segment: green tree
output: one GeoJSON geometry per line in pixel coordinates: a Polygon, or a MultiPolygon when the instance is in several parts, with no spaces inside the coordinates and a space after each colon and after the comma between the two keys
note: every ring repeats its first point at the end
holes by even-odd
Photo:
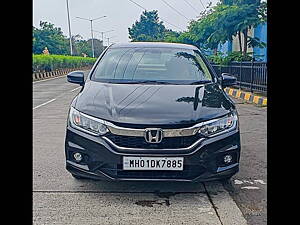
{"type": "Polygon", "coordinates": [[[129,34],[129,38],[133,41],[162,41],[164,38],[164,36],[166,29],[161,20],[159,23],[158,11],[156,10],[152,10],[154,11],[143,11],[142,15],[140,16],[140,20],[135,22],[132,26],[131,28],[128,28],[129,34]]]}
{"type": "MultiPolygon", "coordinates": [[[[101,56],[100,55],[104,49],[103,42],[97,39],[93,39],[94,41],[93,40],[94,46],[94,51],[95,57],[101,56]]],[[[92,39],[89,39],[87,42],[90,47],[92,44],[92,39]]],[[[91,50],[92,52],[92,49],[91,50]]]]}
{"type": "Polygon", "coordinates": [[[178,36],[177,41],[178,42],[182,43],[195,45],[200,48],[201,47],[201,43],[197,42],[197,36],[190,32],[183,32],[178,36]]]}
{"type": "Polygon", "coordinates": [[[190,35],[195,42],[197,46],[201,46],[207,48],[214,49],[216,55],[216,50],[219,44],[220,43],[225,41],[227,36],[226,33],[219,31],[219,27],[217,27],[218,22],[220,14],[221,13],[216,13],[216,11],[211,10],[204,14],[196,21],[192,21],[188,27],[190,35]]]}
{"type": "Polygon", "coordinates": [[[164,33],[164,37],[163,41],[166,42],[178,42],[178,38],[180,35],[180,33],[178,32],[172,31],[170,28],[168,31],[167,29],[164,33]]]}
{"type": "Polygon", "coordinates": [[[256,46],[259,47],[265,47],[265,44],[256,38],[249,37],[248,34],[249,29],[254,28],[258,25],[267,21],[267,6],[266,2],[262,2],[261,0],[222,0],[221,2],[225,5],[230,6],[230,8],[234,7],[236,8],[235,12],[236,18],[234,25],[234,30],[237,34],[239,40],[240,50],[243,54],[243,56],[247,56],[247,48],[256,46]],[[242,45],[242,38],[241,34],[243,34],[243,48],[242,45]]]}
{"type": "Polygon", "coordinates": [[[91,44],[87,42],[89,41],[84,40],[82,36],[78,34],[73,36],[72,35],[72,39],[73,53],[74,55],[83,56],[83,54],[85,54],[90,57],[92,57],[92,51],[91,44]]]}
{"type": "Polygon", "coordinates": [[[33,27],[33,43],[32,50],[34,54],[41,54],[45,47],[47,47],[51,55],[52,54],[70,54],[69,44],[68,39],[64,36],[62,30],[61,32],[61,28],[56,27],[52,24],[47,22],[42,22],[41,20],[40,24],[40,28],[37,28],[33,27]]]}
{"type": "Polygon", "coordinates": [[[201,15],[199,19],[190,23],[189,32],[193,34],[195,42],[199,45],[201,42],[206,47],[215,50],[215,54],[217,54],[217,48],[219,44],[223,44],[227,41],[231,41],[233,36],[238,36],[240,51],[246,58],[248,46],[263,46],[263,43],[258,43],[258,40],[248,36],[248,32],[252,27],[256,27],[257,25],[266,21],[266,4],[261,2],[260,0],[222,0],[222,1],[201,15]],[[243,34],[244,44],[242,47],[242,35],[243,34]]]}

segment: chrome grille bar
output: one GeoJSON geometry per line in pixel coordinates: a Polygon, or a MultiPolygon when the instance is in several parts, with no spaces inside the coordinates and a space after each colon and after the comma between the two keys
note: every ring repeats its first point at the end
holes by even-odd
{"type": "MultiPolygon", "coordinates": [[[[144,137],[145,131],[145,129],[137,129],[120,127],[115,125],[111,123],[106,123],[106,125],[112,134],[124,136],[131,136],[140,137],[144,137]]],[[[173,129],[162,129],[163,131],[163,137],[177,137],[190,136],[194,135],[199,131],[201,124],[196,124],[198,125],[189,128],[173,129]]]]}

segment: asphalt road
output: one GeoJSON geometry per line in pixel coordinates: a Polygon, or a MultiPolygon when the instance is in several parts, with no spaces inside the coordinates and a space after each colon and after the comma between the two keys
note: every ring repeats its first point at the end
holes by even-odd
{"type": "Polygon", "coordinates": [[[227,184],[223,184],[238,205],[247,220],[248,224],[255,225],[267,224],[267,107],[260,107],[234,99],[238,110],[240,126],[242,151],[241,154],[240,169],[239,173],[232,177],[231,181],[227,184]]]}
{"type": "Polygon", "coordinates": [[[240,172],[232,178],[231,182],[226,184],[215,182],[197,184],[164,182],[117,182],[119,183],[85,180],[76,180],[65,170],[64,145],[65,129],[68,109],[71,101],[81,88],[77,85],[68,83],[65,76],[62,77],[33,83],[33,224],[223,224],[246,224],[246,219],[248,224],[266,224],[266,197],[267,187],[266,182],[267,178],[266,169],[266,109],[247,104],[237,104],[240,120],[242,144],[242,151],[240,172]]]}

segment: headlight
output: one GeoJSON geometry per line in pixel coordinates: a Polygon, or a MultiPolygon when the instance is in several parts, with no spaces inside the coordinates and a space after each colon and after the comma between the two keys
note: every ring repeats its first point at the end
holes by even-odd
{"type": "Polygon", "coordinates": [[[235,129],[238,124],[238,119],[236,111],[233,111],[226,116],[222,118],[212,120],[204,122],[200,127],[199,132],[201,134],[208,137],[216,134],[220,134],[235,129]]]}
{"type": "Polygon", "coordinates": [[[70,125],[75,128],[86,132],[93,135],[97,136],[106,134],[109,131],[103,120],[96,118],[90,116],[82,113],[72,107],[70,108],[69,117],[70,125]]]}

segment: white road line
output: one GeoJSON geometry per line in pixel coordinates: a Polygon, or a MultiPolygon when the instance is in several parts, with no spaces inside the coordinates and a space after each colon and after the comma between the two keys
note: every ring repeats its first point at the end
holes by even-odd
{"type": "MultiPolygon", "coordinates": [[[[58,98],[53,98],[55,99],[52,99],[35,107],[32,109],[36,109],[47,104],[52,102],[56,100],[58,98]]],[[[68,92],[72,92],[80,88],[82,88],[80,87],[82,86],[78,87],[68,92]]],[[[60,95],[58,96],[56,97],[58,97],[62,96],[60,95]]]]}
{"type": "Polygon", "coordinates": [[[238,179],[234,180],[234,184],[241,185],[239,184],[243,184],[243,181],[237,180],[238,179]]]}
{"type": "Polygon", "coordinates": [[[253,181],[257,183],[264,184],[265,186],[266,183],[262,180],[255,180],[253,181]]]}
{"type": "Polygon", "coordinates": [[[37,83],[51,80],[61,78],[66,76],[67,75],[62,75],[57,77],[51,78],[50,78],[38,81],[33,82],[33,84],[37,83]]]}
{"type": "Polygon", "coordinates": [[[78,87],[74,89],[69,92],[72,92],[82,87],[78,87]]]}
{"type": "Polygon", "coordinates": [[[255,190],[261,189],[259,187],[253,186],[244,186],[246,187],[241,187],[241,189],[255,190]]]}
{"type": "Polygon", "coordinates": [[[52,99],[48,101],[33,108],[34,109],[36,109],[47,104],[52,102],[56,100],[56,98],[52,99]]]}

